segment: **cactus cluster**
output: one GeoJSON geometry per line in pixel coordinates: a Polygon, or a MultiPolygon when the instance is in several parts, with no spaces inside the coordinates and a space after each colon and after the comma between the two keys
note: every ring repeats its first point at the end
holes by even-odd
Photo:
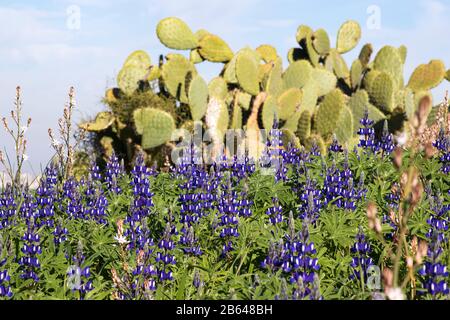
{"type": "MultiPolygon", "coordinates": [[[[285,136],[295,145],[309,146],[315,141],[323,150],[335,135],[339,142],[350,147],[356,143],[358,122],[366,110],[375,122],[388,121],[391,130],[401,130],[414,113],[421,98],[425,96],[431,96],[430,90],[450,77],[442,61],[437,60],[418,66],[406,83],[403,77],[403,70],[407,52],[406,47],[383,46],[375,55],[371,44],[364,44],[357,59],[348,66],[342,55],[355,48],[361,39],[361,29],[357,21],[347,21],[338,29],[335,49],[325,29],[314,30],[306,25],[299,25],[296,35],[297,46],[288,51],[287,58],[289,64],[284,68],[282,58],[273,46],[264,44],[256,48],[245,47],[235,52],[230,47],[222,38],[203,29],[193,32],[185,22],[175,17],[169,17],[160,21],[156,28],[157,37],[166,47],[177,50],[190,50],[186,54],[172,53],[160,57],[157,64],[153,64],[148,54],[141,50],[133,52],[126,60],[117,77],[117,88],[108,89],[104,100],[110,107],[111,111],[99,113],[93,122],[83,123],[81,127],[98,135],[100,142],[108,143],[103,148],[109,150],[121,144],[122,150],[133,148],[143,149],[153,156],[161,151],[162,146],[167,146],[173,131],[177,128],[192,129],[199,120],[204,128],[217,129],[216,139],[222,139],[225,129],[245,129],[249,130],[270,129],[277,118],[285,136]],[[197,72],[196,65],[205,61],[224,65],[219,75],[207,83],[197,72]]],[[[257,151],[252,156],[259,156],[257,151]]]]}

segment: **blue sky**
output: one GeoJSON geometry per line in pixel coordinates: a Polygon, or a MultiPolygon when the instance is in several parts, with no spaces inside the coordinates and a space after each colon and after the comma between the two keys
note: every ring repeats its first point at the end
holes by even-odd
{"type": "MultiPolygon", "coordinates": [[[[105,89],[115,84],[115,76],[127,55],[133,50],[145,49],[156,62],[158,54],[170,52],[158,42],[155,32],[157,21],[168,16],[177,16],[186,21],[194,31],[203,28],[222,37],[235,50],[247,45],[254,47],[264,43],[273,44],[284,59],[289,48],[296,46],[295,33],[298,25],[306,24],[315,29],[326,28],[334,45],[338,28],[346,19],[356,19],[362,26],[363,34],[359,47],[344,56],[349,65],[359,52],[359,48],[365,43],[371,42],[377,51],[384,44],[399,46],[404,43],[409,49],[405,70],[406,79],[418,64],[425,63],[434,58],[441,58],[450,68],[450,42],[447,33],[450,28],[450,0],[404,0],[400,1],[374,0],[323,0],[307,1],[291,0],[281,1],[247,0],[208,1],[192,0],[187,1],[171,0],[160,1],[146,0],[64,0],[16,1],[0,0],[0,115],[7,115],[12,106],[16,85],[22,86],[25,114],[33,117],[33,125],[29,132],[28,172],[32,166],[39,173],[41,164],[45,164],[52,154],[47,133],[49,127],[56,128],[58,118],[67,99],[68,88],[72,85],[76,87],[77,103],[76,119],[88,118],[103,108],[100,101],[105,89]],[[80,29],[69,28],[70,18],[67,11],[72,5],[80,9],[80,29]],[[370,27],[374,12],[379,13],[379,28],[370,27]]],[[[220,70],[220,65],[205,63],[198,69],[208,80],[220,70]]],[[[434,91],[436,102],[440,100],[450,85],[446,82],[434,91]]],[[[0,145],[6,144],[6,133],[0,129],[0,145]]]]}

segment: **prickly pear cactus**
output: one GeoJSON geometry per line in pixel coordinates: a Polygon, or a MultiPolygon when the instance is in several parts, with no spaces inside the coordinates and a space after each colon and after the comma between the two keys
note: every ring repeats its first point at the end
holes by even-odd
{"type": "Polygon", "coordinates": [[[351,20],[344,23],[340,28],[338,32],[337,39],[337,45],[336,45],[338,53],[345,53],[353,49],[358,43],[361,37],[361,29],[359,25],[356,21],[351,20]]]}
{"type": "Polygon", "coordinates": [[[167,47],[173,49],[182,50],[189,49],[193,49],[198,46],[197,38],[186,23],[178,18],[171,17],[161,20],[158,24],[156,30],[157,35],[160,41],[167,47]]]}
{"type": "Polygon", "coordinates": [[[446,74],[444,63],[440,60],[431,60],[428,64],[424,64],[420,65],[415,69],[410,78],[408,83],[408,87],[415,91],[422,91],[429,90],[437,86],[441,83],[444,78],[446,74]]]}
{"type": "Polygon", "coordinates": [[[171,139],[173,131],[176,129],[174,120],[170,114],[164,111],[152,108],[144,108],[142,109],[138,109],[134,111],[133,116],[136,132],[142,136],[142,147],[145,149],[153,148],[165,143],[171,139]]]}
{"type": "Polygon", "coordinates": [[[376,53],[370,43],[363,45],[356,59],[349,64],[344,58],[344,54],[355,48],[361,37],[361,28],[357,22],[352,20],[344,22],[337,32],[336,44],[334,48],[325,29],[313,29],[305,25],[299,26],[296,32],[296,45],[287,52],[288,65],[284,66],[280,55],[285,55],[269,44],[262,44],[255,49],[248,47],[233,52],[224,39],[201,28],[194,33],[186,23],[178,18],[168,16],[156,25],[156,35],[165,46],[171,49],[187,51],[179,53],[168,53],[155,64],[144,50],[133,51],[126,59],[117,77],[117,87],[108,89],[103,100],[111,111],[99,113],[93,121],[83,123],[79,126],[95,135],[97,143],[104,152],[103,157],[114,149],[117,154],[126,155],[131,164],[136,150],[146,150],[149,159],[164,159],[171,147],[167,142],[172,131],[178,127],[191,131],[197,126],[211,129],[215,155],[219,155],[225,131],[229,129],[245,129],[253,132],[245,142],[251,146],[250,155],[258,158],[264,147],[258,129],[272,129],[275,117],[283,131],[283,139],[287,139],[296,145],[300,143],[309,149],[315,142],[324,154],[333,134],[343,145],[352,146],[358,142],[357,130],[360,125],[359,121],[367,110],[370,118],[376,122],[388,120],[390,130],[402,130],[415,113],[422,98],[426,96],[432,99],[431,90],[440,84],[444,78],[450,81],[450,72],[441,60],[433,60],[416,68],[405,87],[403,75],[407,54],[406,46],[384,46],[376,53]],[[221,72],[208,83],[198,74],[196,67],[205,61],[221,64],[221,72]]]}

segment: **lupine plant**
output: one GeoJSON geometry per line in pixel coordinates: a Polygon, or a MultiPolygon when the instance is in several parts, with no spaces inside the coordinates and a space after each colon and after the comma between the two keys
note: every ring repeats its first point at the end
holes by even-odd
{"type": "Polygon", "coordinates": [[[256,159],[246,152],[239,156],[223,154],[210,164],[202,161],[201,145],[190,144],[176,164],[160,169],[149,166],[144,153],[138,153],[128,173],[119,156],[112,153],[105,163],[92,162],[86,175],[77,178],[59,161],[51,161],[44,170],[36,186],[5,184],[0,191],[0,299],[227,299],[231,298],[244,299],[448,299],[449,223],[449,130],[444,124],[430,145],[424,145],[418,138],[426,126],[426,112],[419,108],[410,129],[411,143],[399,146],[386,128],[377,134],[369,112],[361,113],[359,146],[350,149],[335,136],[327,148],[320,147],[320,141],[312,141],[309,150],[295,143],[282,141],[275,121],[261,157],[256,159]]]}

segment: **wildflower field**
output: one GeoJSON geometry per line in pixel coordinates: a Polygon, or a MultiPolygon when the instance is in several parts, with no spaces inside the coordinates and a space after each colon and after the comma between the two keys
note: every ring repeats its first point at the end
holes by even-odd
{"type": "Polygon", "coordinates": [[[32,124],[23,117],[21,91],[18,87],[12,119],[3,118],[3,125],[14,142],[14,155],[0,154],[0,159],[10,179],[0,187],[0,299],[167,300],[241,299],[252,300],[409,299],[413,300],[450,299],[448,284],[450,189],[450,123],[448,99],[433,107],[429,90],[449,77],[439,59],[417,68],[407,85],[403,81],[402,69],[407,49],[387,46],[379,51],[373,63],[369,63],[373,48],[366,46],[350,70],[340,55],[355,47],[361,29],[350,20],[339,29],[336,49],[331,48],[326,32],[301,26],[297,32],[299,47],[289,53],[289,67],[284,71],[273,47],[245,48],[235,54],[222,39],[203,30],[194,34],[184,22],[176,18],[166,18],[157,25],[157,37],[171,49],[190,50],[190,58],[172,53],[153,66],[143,50],[130,54],[118,76],[118,87],[109,89],[104,98],[108,108],[94,119],[77,125],[72,122],[75,94],[73,87],[57,131],[48,130],[55,155],[32,187],[20,179],[26,152],[26,128],[32,124]],[[207,85],[193,66],[205,60],[224,64],[224,71],[207,85]],[[224,147],[225,131],[245,131],[247,147],[224,147]],[[211,130],[209,144],[189,137],[198,128],[211,130]],[[171,139],[175,130],[182,143],[176,145],[171,139]]]}

